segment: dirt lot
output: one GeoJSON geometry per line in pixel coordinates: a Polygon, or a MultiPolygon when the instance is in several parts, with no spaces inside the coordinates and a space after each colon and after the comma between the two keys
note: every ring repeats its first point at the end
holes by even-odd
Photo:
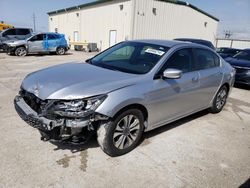
{"type": "Polygon", "coordinates": [[[80,147],[69,145],[53,144],[49,142],[42,142],[38,131],[30,127],[18,117],[13,106],[13,99],[19,89],[21,81],[26,74],[39,69],[57,64],[73,61],[81,61],[94,54],[72,51],[68,55],[60,56],[53,55],[17,57],[0,53],[0,139],[0,187],[75,187],[191,187],[237,187],[250,181],[250,91],[246,88],[234,88],[225,108],[220,114],[212,115],[204,111],[145,134],[145,138],[137,149],[122,157],[112,158],[103,153],[94,138],[87,144],[80,147]]]}

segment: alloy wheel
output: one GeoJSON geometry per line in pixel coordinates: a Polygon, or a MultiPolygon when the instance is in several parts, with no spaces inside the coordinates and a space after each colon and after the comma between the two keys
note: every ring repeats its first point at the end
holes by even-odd
{"type": "Polygon", "coordinates": [[[138,136],[140,127],[140,122],[138,118],[134,115],[128,115],[124,117],[117,123],[113,136],[113,142],[115,147],[119,149],[125,149],[132,145],[136,140],[138,136]]]}
{"type": "Polygon", "coordinates": [[[61,47],[61,48],[58,49],[58,53],[59,55],[63,55],[65,53],[65,49],[61,47]]]}
{"type": "Polygon", "coordinates": [[[19,48],[18,48],[15,53],[17,56],[25,56],[27,53],[26,49],[23,47],[19,48]]]}
{"type": "Polygon", "coordinates": [[[216,103],[216,107],[217,109],[221,109],[225,104],[226,103],[227,93],[226,88],[225,90],[224,88],[220,90],[217,96],[216,103]]]}

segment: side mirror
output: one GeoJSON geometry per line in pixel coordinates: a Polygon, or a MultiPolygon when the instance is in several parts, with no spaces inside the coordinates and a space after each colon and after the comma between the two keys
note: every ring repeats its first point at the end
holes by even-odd
{"type": "Polygon", "coordinates": [[[91,58],[86,60],[85,61],[85,62],[91,64],[91,58]]]}
{"type": "Polygon", "coordinates": [[[180,78],[182,75],[182,71],[177,69],[172,68],[168,68],[170,69],[167,69],[164,71],[162,76],[164,77],[162,78],[176,79],[180,78]]]}

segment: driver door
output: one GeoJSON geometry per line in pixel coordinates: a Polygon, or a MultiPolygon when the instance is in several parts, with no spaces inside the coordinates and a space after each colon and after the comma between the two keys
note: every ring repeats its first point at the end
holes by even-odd
{"type": "Polygon", "coordinates": [[[200,108],[201,106],[198,99],[199,97],[199,89],[200,85],[199,76],[199,72],[194,70],[194,60],[192,52],[192,49],[186,48],[176,51],[167,61],[163,66],[159,72],[159,75],[162,75],[164,70],[169,68],[173,68],[183,71],[182,75],[179,79],[158,78],[153,81],[153,90],[148,94],[149,100],[151,102],[149,112],[149,114],[155,114],[149,118],[149,125],[152,125],[151,129],[159,126],[170,121],[190,113],[200,108]]]}
{"type": "Polygon", "coordinates": [[[39,34],[37,35],[36,35],[29,39],[28,44],[28,46],[29,52],[33,53],[40,52],[44,52],[45,50],[44,46],[44,42],[45,34],[39,34]]]}

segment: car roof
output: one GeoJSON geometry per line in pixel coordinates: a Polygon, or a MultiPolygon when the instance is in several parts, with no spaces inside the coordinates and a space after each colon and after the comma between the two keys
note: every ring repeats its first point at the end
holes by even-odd
{"type": "Polygon", "coordinates": [[[62,35],[60,33],[52,32],[36,32],[38,33],[33,33],[37,35],[38,34],[51,34],[62,35]]]}
{"type": "Polygon", "coordinates": [[[242,50],[240,49],[227,47],[220,47],[216,49],[224,49],[237,50],[242,50]]]}
{"type": "Polygon", "coordinates": [[[184,45],[190,47],[197,47],[206,49],[210,49],[210,50],[212,49],[208,47],[200,44],[183,41],[169,40],[152,39],[143,39],[141,40],[131,40],[131,42],[136,42],[147,43],[157,45],[159,45],[171,48],[178,45],[184,45]]]}
{"type": "Polygon", "coordinates": [[[25,29],[32,30],[32,28],[25,28],[17,27],[19,28],[15,27],[13,28],[8,28],[5,30],[14,29],[25,29]]]}
{"type": "Polygon", "coordinates": [[[196,41],[199,42],[197,41],[203,42],[207,42],[212,43],[210,41],[201,39],[189,38],[177,38],[173,40],[189,41],[196,41]]]}

